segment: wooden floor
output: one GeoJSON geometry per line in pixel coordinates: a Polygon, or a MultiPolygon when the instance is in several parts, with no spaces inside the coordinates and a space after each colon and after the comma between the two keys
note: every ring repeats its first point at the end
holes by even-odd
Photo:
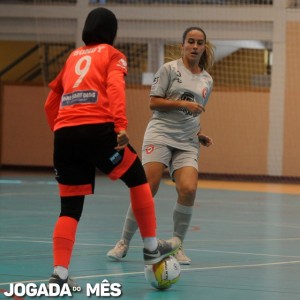
{"type": "MultiPolygon", "coordinates": [[[[300,185],[209,181],[200,181],[192,222],[184,244],[186,253],[192,260],[191,266],[183,266],[180,281],[167,291],[157,291],[148,284],[144,277],[142,255],[142,244],[139,234],[135,236],[127,256],[122,263],[107,260],[106,253],[119,238],[128,204],[128,191],[121,181],[113,182],[100,175],[97,179],[95,195],[87,197],[81,221],[78,230],[77,238],[70,269],[71,274],[83,289],[88,284],[94,285],[106,279],[112,283],[119,283],[123,286],[121,299],[155,300],[153,299],[191,300],[197,299],[218,300],[300,300],[300,185]]],[[[9,283],[45,283],[52,271],[52,249],[51,238],[53,227],[59,212],[59,200],[53,174],[45,172],[39,173],[0,171],[0,299],[9,299],[2,293],[9,288],[9,283]]],[[[172,182],[167,180],[162,183],[156,199],[159,238],[169,238],[172,234],[172,210],[176,200],[176,194],[172,182]]],[[[83,291],[74,295],[73,299],[94,299],[106,297],[87,296],[83,291]]],[[[33,299],[27,297],[13,299],[33,299]]]]}

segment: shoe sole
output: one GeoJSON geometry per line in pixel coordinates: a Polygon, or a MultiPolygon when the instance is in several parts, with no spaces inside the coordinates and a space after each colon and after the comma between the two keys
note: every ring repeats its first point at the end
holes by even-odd
{"type": "Polygon", "coordinates": [[[124,258],[119,258],[114,256],[108,255],[107,256],[107,257],[114,261],[120,261],[124,258]]]}
{"type": "Polygon", "coordinates": [[[127,254],[126,252],[123,257],[119,258],[121,257],[119,257],[107,254],[107,257],[115,261],[122,261],[124,257],[125,258],[127,254]]]}

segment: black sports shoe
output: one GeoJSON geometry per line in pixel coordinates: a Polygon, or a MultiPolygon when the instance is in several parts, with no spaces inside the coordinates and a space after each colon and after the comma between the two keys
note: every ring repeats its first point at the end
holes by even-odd
{"type": "Polygon", "coordinates": [[[68,284],[69,288],[78,287],[78,284],[72,278],[68,277],[65,279],[61,279],[58,275],[53,273],[49,279],[48,285],[53,284],[53,283],[57,284],[61,287],[66,283],[68,284]]]}
{"type": "Polygon", "coordinates": [[[168,240],[158,240],[158,246],[156,250],[154,251],[150,251],[144,248],[143,250],[144,256],[144,261],[146,265],[150,265],[158,263],[166,257],[171,255],[177,252],[179,249],[181,245],[181,241],[178,237],[174,237],[168,240]]]}

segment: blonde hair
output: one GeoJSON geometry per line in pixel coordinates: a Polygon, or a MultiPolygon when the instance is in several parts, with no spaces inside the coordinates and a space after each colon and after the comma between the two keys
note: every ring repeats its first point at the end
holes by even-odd
{"type": "Polygon", "coordinates": [[[204,69],[208,71],[211,70],[214,64],[215,58],[215,52],[214,54],[215,47],[214,45],[209,42],[211,41],[207,41],[206,40],[205,51],[202,56],[199,64],[201,68],[201,64],[202,58],[203,58],[203,64],[204,69]]]}

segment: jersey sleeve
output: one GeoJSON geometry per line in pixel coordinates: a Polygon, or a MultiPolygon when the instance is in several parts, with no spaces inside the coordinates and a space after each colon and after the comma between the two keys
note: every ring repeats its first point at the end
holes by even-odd
{"type": "Polygon", "coordinates": [[[63,75],[65,71],[66,65],[66,63],[63,68],[54,80],[49,83],[49,88],[57,93],[62,95],[64,91],[62,80],[63,75]]]}
{"type": "Polygon", "coordinates": [[[157,72],[154,77],[154,80],[152,84],[150,92],[150,96],[155,96],[164,98],[166,97],[166,93],[169,87],[170,79],[170,74],[169,69],[166,65],[162,65],[157,72]]]}
{"type": "Polygon", "coordinates": [[[58,114],[59,109],[60,105],[61,98],[61,94],[56,93],[53,89],[49,93],[44,106],[45,111],[47,120],[51,130],[53,131],[54,129],[55,120],[58,114]]]}
{"type": "Polygon", "coordinates": [[[58,114],[59,109],[62,95],[63,94],[63,90],[62,79],[64,68],[63,68],[56,78],[51,82],[50,82],[48,86],[51,89],[47,97],[44,107],[46,115],[47,120],[51,130],[53,131],[54,130],[55,120],[58,114]]]}
{"type": "Polygon", "coordinates": [[[111,112],[114,120],[115,126],[115,130],[117,133],[121,130],[127,130],[128,121],[126,115],[126,102],[125,79],[124,77],[127,73],[127,62],[125,56],[118,52],[113,55],[110,63],[108,67],[107,82],[107,94],[109,101],[111,112]]]}

